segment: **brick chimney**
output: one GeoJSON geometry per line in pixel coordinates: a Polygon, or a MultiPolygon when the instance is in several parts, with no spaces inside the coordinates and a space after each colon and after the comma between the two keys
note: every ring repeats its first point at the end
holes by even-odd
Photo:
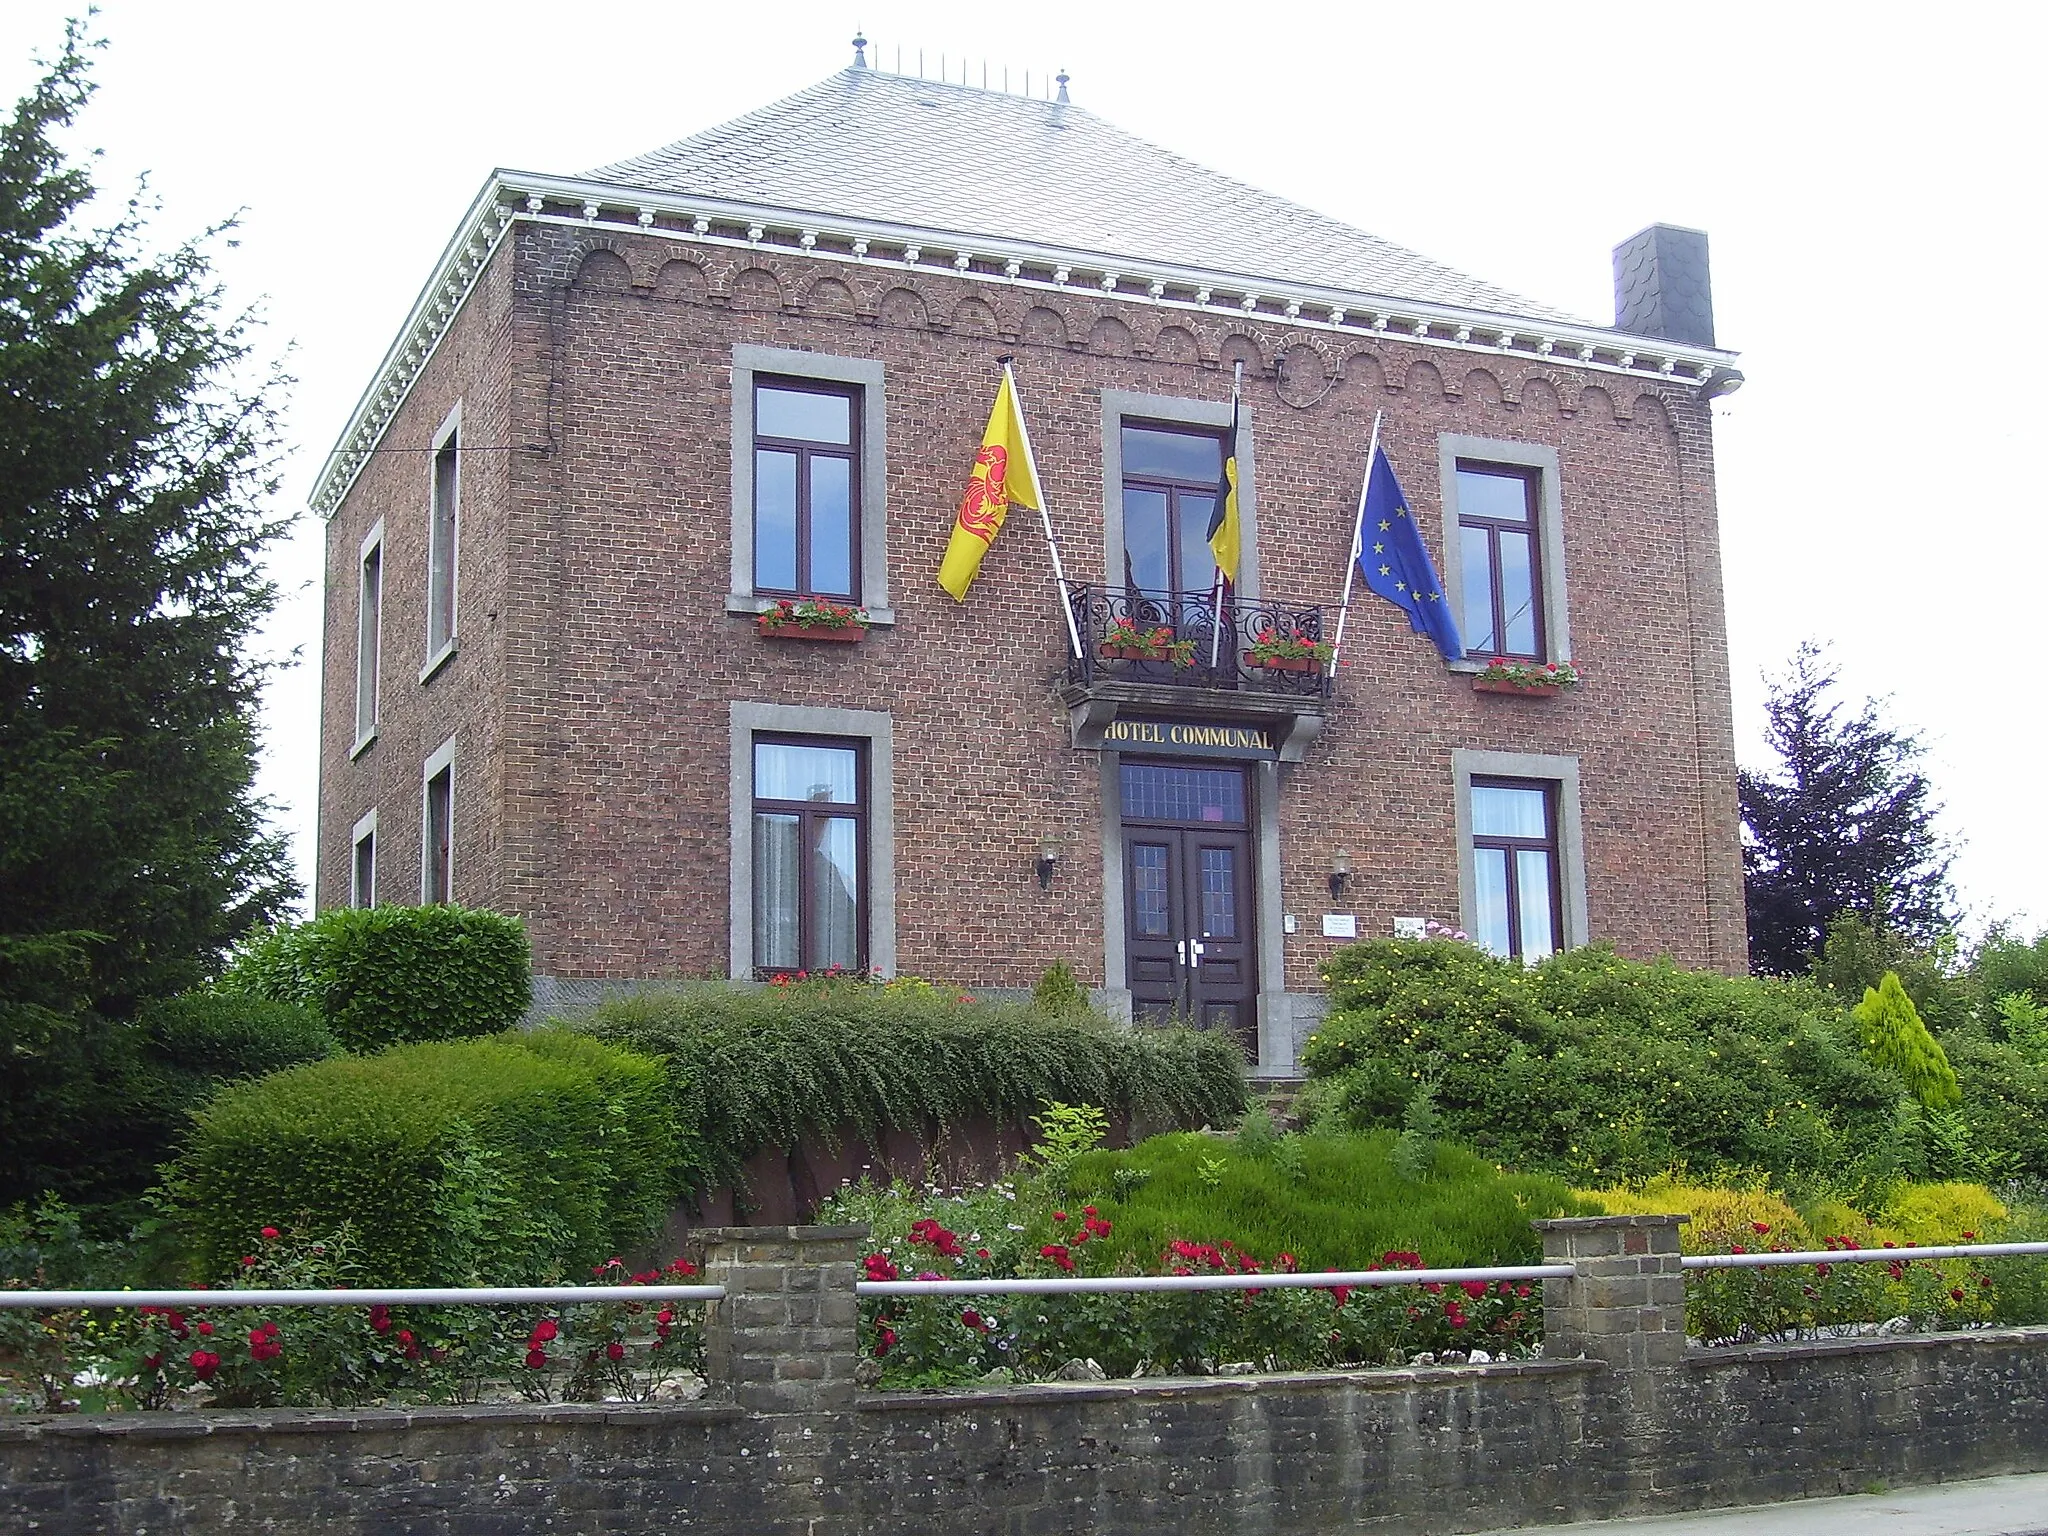
{"type": "Polygon", "coordinates": [[[1616,329],[1698,346],[1715,346],[1706,232],[1657,223],[1632,236],[1613,250],[1616,329]]]}

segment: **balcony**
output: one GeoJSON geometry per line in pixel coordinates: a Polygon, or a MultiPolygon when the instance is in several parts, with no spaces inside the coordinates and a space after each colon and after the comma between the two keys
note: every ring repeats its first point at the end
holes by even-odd
{"type": "Polygon", "coordinates": [[[1231,599],[1222,604],[1220,641],[1213,598],[1202,594],[1169,595],[1069,582],[1066,593],[1082,653],[1070,659],[1061,699],[1068,706],[1075,747],[1101,747],[1111,723],[1121,718],[1160,716],[1259,726],[1273,743],[1270,755],[1296,762],[1320,729],[1332,688],[1328,667],[1313,661],[1262,663],[1254,658],[1255,649],[1278,636],[1298,636],[1311,643],[1327,639],[1323,608],[1272,599],[1231,599]]]}

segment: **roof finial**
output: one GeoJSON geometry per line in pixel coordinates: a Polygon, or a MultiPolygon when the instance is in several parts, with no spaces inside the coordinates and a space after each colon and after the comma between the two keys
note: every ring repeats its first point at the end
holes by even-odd
{"type": "Polygon", "coordinates": [[[1069,94],[1067,89],[1070,78],[1063,66],[1057,77],[1058,90],[1057,103],[1062,104],[1070,104],[1069,94]]]}
{"type": "Polygon", "coordinates": [[[852,67],[856,69],[867,69],[868,65],[864,51],[867,45],[867,41],[861,29],[857,27],[856,36],[852,41],[852,45],[855,49],[855,57],[852,67]]]}

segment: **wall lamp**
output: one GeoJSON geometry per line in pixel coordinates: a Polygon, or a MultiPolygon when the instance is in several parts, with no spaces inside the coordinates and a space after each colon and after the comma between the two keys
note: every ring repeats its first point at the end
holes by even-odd
{"type": "Polygon", "coordinates": [[[1349,882],[1352,872],[1351,856],[1348,850],[1340,848],[1335,851],[1328,880],[1328,888],[1333,901],[1341,899],[1349,882]]]}
{"type": "Polygon", "coordinates": [[[1035,861],[1035,871],[1041,889],[1049,890],[1059,856],[1058,846],[1052,840],[1048,839],[1042,842],[1035,861]]]}

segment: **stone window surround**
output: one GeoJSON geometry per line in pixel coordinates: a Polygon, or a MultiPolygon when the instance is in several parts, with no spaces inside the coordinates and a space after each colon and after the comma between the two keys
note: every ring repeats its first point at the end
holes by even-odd
{"type": "MultiPolygon", "coordinates": [[[[1250,791],[1249,824],[1253,837],[1253,927],[1259,988],[1256,998],[1258,1055],[1255,1073],[1291,1072],[1296,1054],[1291,1001],[1284,992],[1285,963],[1281,884],[1278,763],[1268,761],[1248,762],[1250,791]]],[[[1133,999],[1128,977],[1120,765],[1121,753],[1107,745],[1100,753],[1104,911],[1104,999],[1108,1011],[1127,1022],[1133,1015],[1133,999]]],[[[1207,759],[1192,765],[1223,766],[1207,759]]]]}
{"type": "Polygon", "coordinates": [[[757,374],[855,385],[861,390],[860,491],[860,603],[874,626],[891,626],[896,619],[888,601],[888,526],[887,425],[883,362],[749,344],[735,344],[731,372],[731,538],[730,584],[726,612],[751,616],[767,610],[780,598],[756,596],[753,588],[754,387],[757,374]]]}
{"type": "Polygon", "coordinates": [[[374,806],[355,822],[351,830],[349,874],[350,885],[349,904],[356,908],[375,904],[376,873],[378,857],[376,838],[378,814],[374,806]],[[370,842],[371,857],[369,890],[365,892],[356,878],[360,869],[359,851],[367,838],[370,842]]]}
{"type": "Polygon", "coordinates": [[[358,603],[357,625],[356,714],[359,728],[349,754],[351,760],[361,755],[377,738],[382,703],[381,678],[384,620],[382,555],[385,536],[385,521],[380,517],[359,544],[356,570],[358,603]],[[367,729],[361,729],[362,701],[364,687],[362,641],[362,608],[366,593],[365,568],[373,552],[379,557],[377,617],[374,657],[374,675],[369,681],[373,696],[370,722],[367,729]]]}
{"type": "Polygon", "coordinates": [[[1475,889],[1476,878],[1470,794],[1474,777],[1537,780],[1556,786],[1557,825],[1555,831],[1563,931],[1558,937],[1562,948],[1574,948],[1589,942],[1588,895],[1580,794],[1580,759],[1574,756],[1454,748],[1451,754],[1459,878],[1459,927],[1476,933],[1475,889]]]}
{"type": "Polygon", "coordinates": [[[896,973],[896,916],[895,831],[893,800],[893,719],[887,712],[824,707],[782,705],[734,700],[730,704],[730,880],[729,977],[740,982],[753,979],[753,877],[752,866],[753,744],[757,732],[857,739],[867,745],[867,950],[870,969],[889,979],[896,973]]]}
{"type": "Polygon", "coordinates": [[[456,652],[459,629],[460,550],[462,538],[461,493],[462,470],[460,445],[462,402],[457,400],[431,439],[431,452],[427,455],[428,481],[426,542],[427,583],[424,605],[424,618],[430,651],[418,674],[422,686],[434,677],[456,652]],[[447,553],[450,564],[448,630],[446,641],[439,648],[432,648],[433,568],[436,468],[442,450],[453,444],[455,449],[455,513],[452,523],[452,546],[447,553]]]}
{"type": "Polygon", "coordinates": [[[456,817],[459,801],[455,793],[455,767],[457,738],[452,735],[424,762],[422,771],[420,892],[422,905],[431,902],[432,852],[433,841],[428,786],[445,769],[449,776],[449,825],[448,890],[451,901],[456,893],[456,817]]]}
{"type": "MultiPolygon", "coordinates": [[[[1539,479],[1538,538],[1546,661],[1561,662],[1571,658],[1563,528],[1560,457],[1555,446],[1444,433],[1438,439],[1442,516],[1443,583],[1462,637],[1470,631],[1463,610],[1462,540],[1459,531],[1456,467],[1459,459],[1537,470],[1539,479]]],[[[1452,671],[1475,672],[1483,669],[1487,657],[1470,656],[1447,664],[1452,671]]]]}
{"type": "MultiPolygon", "coordinates": [[[[1120,430],[1127,422],[1228,429],[1231,419],[1231,401],[1215,401],[1106,389],[1101,394],[1104,530],[1102,581],[1110,589],[1124,585],[1123,471],[1120,430]]],[[[1247,402],[1241,403],[1238,448],[1238,497],[1241,526],[1241,561],[1237,594],[1249,601],[1259,596],[1257,489],[1252,406],[1247,402]]]]}

